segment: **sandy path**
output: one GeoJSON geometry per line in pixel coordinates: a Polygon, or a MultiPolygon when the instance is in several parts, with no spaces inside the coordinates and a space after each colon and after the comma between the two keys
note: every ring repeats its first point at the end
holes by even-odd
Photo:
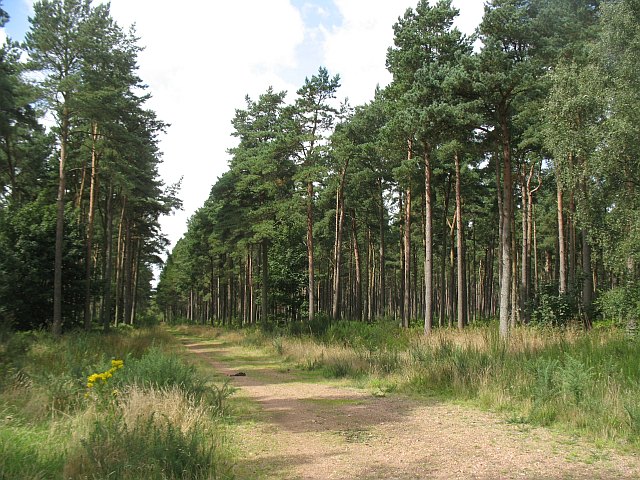
{"type": "Polygon", "coordinates": [[[543,479],[640,479],[640,458],[597,449],[592,445],[542,429],[508,424],[497,415],[446,403],[411,400],[400,396],[378,398],[363,390],[296,381],[294,375],[260,367],[260,358],[253,360],[245,355],[238,362],[238,350],[209,341],[201,343],[185,340],[185,346],[227,376],[241,369],[248,376],[232,378],[232,383],[241,390],[237,393],[258,403],[261,411],[260,420],[242,423],[238,432],[242,455],[237,466],[238,477],[250,479],[543,479]]]}

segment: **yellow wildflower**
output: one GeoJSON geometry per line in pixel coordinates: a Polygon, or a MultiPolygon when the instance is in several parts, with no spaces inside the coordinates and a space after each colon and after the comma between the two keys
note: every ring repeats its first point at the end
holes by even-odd
{"type": "MultiPolygon", "coordinates": [[[[89,389],[93,388],[95,384],[98,380],[101,380],[103,384],[106,383],[108,379],[113,377],[113,375],[118,369],[123,368],[124,364],[123,360],[111,360],[112,367],[106,371],[101,373],[95,373],[88,376],[87,381],[88,379],[87,388],[89,389]]],[[[117,395],[117,391],[113,390],[113,396],[117,395]]]]}
{"type": "Polygon", "coordinates": [[[111,360],[112,369],[113,368],[118,369],[123,367],[123,360],[111,360]]]}

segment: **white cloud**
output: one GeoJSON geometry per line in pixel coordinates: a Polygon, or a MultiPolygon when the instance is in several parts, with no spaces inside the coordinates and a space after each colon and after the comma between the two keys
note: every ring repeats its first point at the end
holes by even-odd
{"type": "MultiPolygon", "coordinates": [[[[392,26],[408,7],[414,7],[418,0],[332,0],[343,19],[340,27],[324,27],[331,22],[331,9],[314,1],[303,4],[300,11],[291,4],[291,0],[247,0],[219,1],[183,0],[178,3],[165,0],[111,0],[111,14],[124,29],[135,23],[140,45],[146,47],[139,57],[140,75],[153,96],[148,106],[157,112],[160,119],[171,124],[167,134],[162,137],[160,147],[165,156],[159,172],[167,184],[184,177],[182,195],[185,211],[161,220],[163,230],[174,244],[186,229],[186,221],[203,203],[216,180],[227,168],[227,149],[233,145],[230,122],[236,108],[243,108],[245,94],[256,97],[270,85],[279,90],[288,90],[291,96],[299,87],[300,79],[315,73],[318,64],[326,65],[331,74],[340,73],[342,81],[339,97],[348,97],[353,106],[372,99],[376,84],[386,85],[391,78],[385,67],[386,51],[393,41],[392,26]],[[312,11],[314,25],[305,25],[303,19],[312,11]]],[[[482,17],[484,3],[479,0],[454,0],[453,5],[461,9],[461,16],[456,23],[465,33],[470,33],[482,17]]],[[[23,0],[30,8],[34,0],[23,0]]]]}
{"type": "Polygon", "coordinates": [[[343,18],[343,24],[332,31],[327,31],[324,47],[324,61],[330,71],[339,73],[342,80],[341,96],[348,97],[351,104],[356,105],[364,103],[372,98],[377,84],[384,86],[392,79],[386,69],[385,64],[387,48],[392,45],[393,39],[392,26],[407,8],[406,0],[380,0],[376,1],[358,0],[334,0],[343,18]]]}
{"type": "Polygon", "coordinates": [[[184,176],[181,197],[184,202],[184,211],[161,220],[163,230],[169,237],[173,245],[186,229],[187,218],[203,204],[216,180],[227,168],[227,149],[233,145],[231,122],[236,108],[243,108],[246,93],[255,98],[270,85],[279,90],[295,90],[295,86],[289,85],[280,73],[283,69],[295,67],[295,48],[303,41],[304,27],[300,14],[287,0],[246,0],[230,2],[203,2],[196,0],[184,0],[178,4],[163,0],[111,0],[111,14],[123,28],[135,22],[139,43],[146,47],[139,57],[140,75],[153,96],[148,106],[157,112],[160,119],[171,124],[167,134],[162,138],[160,147],[164,154],[160,172],[166,183],[171,183],[184,176]]]}
{"type": "MultiPolygon", "coordinates": [[[[324,47],[324,61],[330,71],[340,73],[342,81],[341,96],[348,97],[352,105],[362,104],[372,99],[376,85],[385,86],[391,81],[391,76],[385,66],[387,49],[393,45],[393,26],[408,8],[417,6],[417,0],[412,3],[405,0],[333,0],[343,17],[342,26],[325,32],[326,36],[324,47]]],[[[454,24],[464,33],[471,34],[483,15],[483,2],[479,0],[454,0],[453,5],[462,11],[454,24]]]]}

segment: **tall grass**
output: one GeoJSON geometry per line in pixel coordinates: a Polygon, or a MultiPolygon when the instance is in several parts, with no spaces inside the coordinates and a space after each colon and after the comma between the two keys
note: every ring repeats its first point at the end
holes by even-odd
{"type": "Polygon", "coordinates": [[[374,386],[383,382],[402,391],[458,400],[470,401],[489,409],[508,412],[513,418],[536,425],[552,425],[603,440],[640,448],[640,340],[615,329],[586,332],[580,330],[519,328],[512,331],[508,342],[501,341],[496,326],[470,328],[462,332],[445,329],[426,337],[417,331],[400,331],[393,323],[370,324],[343,322],[329,327],[322,336],[279,336],[276,342],[264,333],[249,333],[250,342],[277,345],[276,352],[304,369],[321,371],[328,377],[351,377],[363,379],[374,386]]]}
{"type": "Polygon", "coordinates": [[[78,332],[55,340],[41,332],[4,335],[0,344],[0,478],[78,478],[167,479],[229,478],[229,463],[218,418],[226,413],[226,400],[232,391],[225,385],[219,386],[171,353],[172,337],[162,330],[144,330],[106,334],[78,332]],[[112,376],[87,388],[88,375],[108,371],[112,359],[124,359],[124,368],[112,370],[112,376]]]}

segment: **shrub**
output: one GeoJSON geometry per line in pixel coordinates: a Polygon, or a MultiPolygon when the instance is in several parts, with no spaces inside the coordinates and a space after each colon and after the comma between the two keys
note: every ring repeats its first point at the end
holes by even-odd
{"type": "Polygon", "coordinates": [[[564,364],[558,370],[558,383],[561,389],[563,396],[570,401],[573,401],[576,405],[580,405],[584,401],[587,392],[591,391],[591,379],[593,370],[587,367],[584,363],[570,355],[566,354],[564,364]]]}
{"type": "Polygon", "coordinates": [[[562,326],[567,325],[572,318],[577,314],[577,309],[571,296],[564,294],[558,294],[556,285],[549,284],[542,286],[536,301],[537,306],[532,313],[532,322],[546,326],[562,326]]]}
{"type": "Polygon", "coordinates": [[[119,374],[114,385],[135,385],[150,388],[166,388],[175,386],[179,387],[187,393],[202,396],[207,390],[207,380],[201,377],[194,366],[185,363],[176,356],[168,354],[153,346],[139,359],[135,359],[125,362],[126,366],[119,374]]]}
{"type": "Polygon", "coordinates": [[[64,471],[65,478],[79,479],[83,478],[156,479],[199,479],[222,478],[224,467],[216,463],[215,446],[207,437],[205,431],[197,426],[184,432],[169,421],[152,414],[147,417],[140,417],[132,424],[127,424],[122,417],[108,417],[95,423],[87,439],[81,441],[81,449],[68,459],[64,471]]]}
{"type": "Polygon", "coordinates": [[[156,479],[204,479],[227,478],[230,473],[221,453],[221,438],[212,418],[225,409],[224,401],[233,391],[225,384],[217,390],[219,403],[210,404],[193,394],[187,393],[176,385],[163,388],[135,386],[129,386],[111,411],[99,411],[89,429],[67,460],[64,470],[65,478],[109,478],[132,479],[145,478],[156,479]]]}
{"type": "Polygon", "coordinates": [[[350,375],[354,374],[353,364],[349,359],[345,358],[335,358],[337,359],[332,359],[326,363],[324,367],[324,371],[325,375],[329,378],[343,378],[350,375]]]}

